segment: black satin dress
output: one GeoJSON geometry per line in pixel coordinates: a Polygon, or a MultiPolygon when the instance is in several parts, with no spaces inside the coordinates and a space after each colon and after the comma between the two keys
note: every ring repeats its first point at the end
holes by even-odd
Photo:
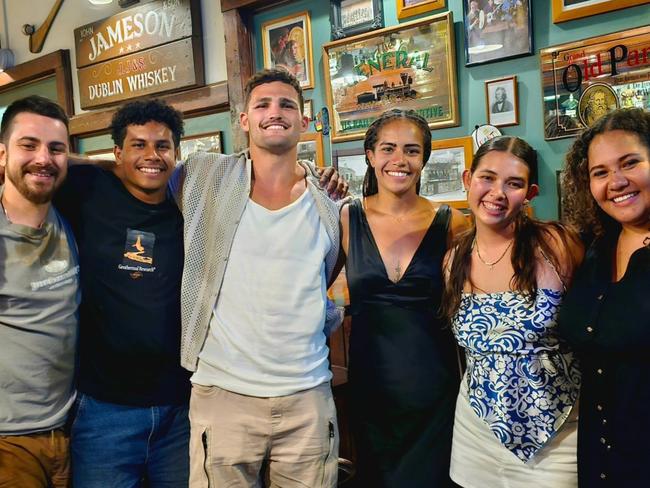
{"type": "Polygon", "coordinates": [[[350,205],[350,237],[346,270],[351,302],[352,325],[349,375],[353,422],[358,462],[357,486],[427,488],[454,486],[448,476],[455,403],[459,384],[458,364],[454,340],[450,330],[438,316],[443,283],[441,267],[445,252],[451,212],[446,204],[439,209],[402,278],[395,284],[389,279],[359,200],[350,205]]]}

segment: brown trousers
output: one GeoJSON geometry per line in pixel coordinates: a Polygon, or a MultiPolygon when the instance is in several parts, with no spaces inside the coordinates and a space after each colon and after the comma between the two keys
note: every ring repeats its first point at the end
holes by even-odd
{"type": "Polygon", "coordinates": [[[334,488],[337,482],[339,441],[335,407],[329,382],[314,388],[281,397],[263,398],[241,395],[215,387],[193,385],[190,406],[191,439],[190,444],[190,488],[260,487],[261,466],[268,462],[270,488],[334,488]]]}
{"type": "Polygon", "coordinates": [[[70,483],[69,437],[61,428],[50,431],[25,435],[0,436],[0,488],[68,488],[70,483]]]}

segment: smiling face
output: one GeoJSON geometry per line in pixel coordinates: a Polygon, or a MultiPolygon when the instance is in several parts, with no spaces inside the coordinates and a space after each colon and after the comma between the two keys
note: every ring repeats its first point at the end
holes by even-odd
{"type": "Polygon", "coordinates": [[[295,151],[301,134],[306,131],[308,124],[307,118],[301,113],[299,96],[296,90],[289,84],[279,81],[257,85],[251,92],[249,101],[246,111],[240,114],[240,123],[243,130],[249,134],[249,145],[252,155],[259,151],[264,151],[279,155],[295,151]]]}
{"type": "Polygon", "coordinates": [[[50,201],[55,191],[62,183],[67,173],[68,133],[66,126],[62,121],[48,117],[28,112],[17,113],[13,120],[4,144],[0,144],[0,163],[5,169],[5,195],[18,196],[34,204],[44,204],[50,201]]]}
{"type": "Polygon", "coordinates": [[[379,191],[387,191],[397,194],[401,194],[411,191],[416,193],[416,185],[420,178],[423,166],[423,136],[417,125],[410,121],[403,119],[397,119],[382,126],[379,130],[374,150],[367,150],[366,154],[375,173],[379,191]]]}
{"type": "Polygon", "coordinates": [[[591,194],[603,211],[624,226],[647,230],[650,223],[650,148],[646,147],[636,134],[620,130],[612,130],[595,136],[588,149],[588,165],[591,194]]]}
{"type": "Polygon", "coordinates": [[[481,159],[473,172],[466,171],[463,176],[465,186],[468,192],[468,202],[476,220],[477,226],[481,224],[492,228],[505,228],[511,224],[522,209],[525,200],[533,198],[537,193],[537,186],[529,184],[530,171],[527,165],[520,159],[509,152],[493,150],[485,154],[481,159]]]}
{"type": "Polygon", "coordinates": [[[163,202],[166,195],[167,183],[175,166],[176,150],[174,145],[172,132],[168,126],[160,122],[150,121],[142,125],[128,125],[122,147],[116,146],[114,151],[118,167],[117,174],[129,192],[143,202],[153,204],[163,202]]]}

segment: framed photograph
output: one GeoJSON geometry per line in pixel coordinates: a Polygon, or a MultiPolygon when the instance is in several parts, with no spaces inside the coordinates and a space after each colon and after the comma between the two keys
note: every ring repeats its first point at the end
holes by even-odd
{"type": "Polygon", "coordinates": [[[324,153],[323,146],[322,135],[319,131],[318,133],[303,133],[298,144],[298,159],[308,160],[315,164],[316,167],[324,167],[324,153]]]}
{"type": "Polygon", "coordinates": [[[477,0],[463,0],[466,67],[533,54],[532,15],[531,0],[488,0],[484,2],[477,0]]]}
{"type": "Polygon", "coordinates": [[[304,111],[303,115],[304,115],[309,118],[310,121],[314,120],[313,119],[313,100],[311,99],[306,99],[308,100],[304,100],[304,111]]]}
{"type": "Polygon", "coordinates": [[[552,18],[554,23],[558,23],[581,18],[634,6],[650,3],[650,0],[552,0],[552,18]]]}
{"type": "Polygon", "coordinates": [[[341,176],[349,183],[349,194],[355,198],[362,198],[363,181],[366,173],[367,166],[365,153],[362,147],[358,149],[342,150],[335,151],[333,155],[333,163],[340,176],[341,176]]]}
{"type": "Polygon", "coordinates": [[[323,52],[326,95],[332,129],[332,142],[339,142],[363,138],[367,128],[382,112],[392,108],[414,109],[427,120],[430,128],[439,128],[459,125],[453,24],[451,11],[420,20],[378,30],[328,43],[323,46],[323,52]]]}
{"type": "Polygon", "coordinates": [[[485,81],[486,108],[488,123],[496,127],[515,125],[519,124],[519,116],[517,86],[517,77],[515,75],[507,77],[485,81]]]}
{"type": "Polygon", "coordinates": [[[437,202],[445,203],[457,208],[467,208],[467,197],[462,178],[463,172],[470,167],[473,155],[473,147],[471,135],[464,137],[432,141],[432,150],[430,158],[423,169],[421,178],[420,195],[437,202]]]}
{"type": "Polygon", "coordinates": [[[549,47],[541,50],[540,55],[544,132],[545,139],[549,140],[575,136],[604,114],[618,107],[630,108],[634,107],[650,110],[650,70],[643,54],[650,44],[650,25],[549,47]]]}
{"type": "Polygon", "coordinates": [[[262,40],[264,64],[265,68],[281,67],[295,75],[303,89],[314,88],[314,76],[311,33],[310,16],[308,10],[285,17],[265,22],[262,26],[262,40]]]}
{"type": "Polygon", "coordinates": [[[215,153],[222,153],[222,132],[212,132],[184,137],[180,142],[180,156],[183,161],[191,154],[197,151],[215,153]]]}
{"type": "Polygon", "coordinates": [[[376,29],[384,28],[383,7],[382,0],[331,0],[330,5],[331,35],[332,40],[341,39],[345,37],[362,33],[376,29]]]}
{"type": "Polygon", "coordinates": [[[440,9],[445,7],[445,0],[396,0],[396,6],[397,16],[399,20],[410,17],[435,10],[440,9]]]}

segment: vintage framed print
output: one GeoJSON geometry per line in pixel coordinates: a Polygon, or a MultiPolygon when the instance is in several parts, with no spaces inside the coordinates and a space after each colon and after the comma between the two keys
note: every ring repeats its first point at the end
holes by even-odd
{"type": "Polygon", "coordinates": [[[351,196],[355,198],[362,198],[363,181],[365,177],[367,166],[365,153],[362,147],[357,149],[339,150],[333,152],[333,163],[340,176],[344,178],[348,183],[349,187],[348,191],[351,196]]]}
{"type": "Polygon", "coordinates": [[[384,27],[383,6],[382,0],[331,0],[330,5],[331,36],[332,40],[341,39],[345,37],[362,33],[372,30],[384,27]]]}
{"type": "Polygon", "coordinates": [[[650,3],[650,0],[552,0],[552,18],[554,23],[558,23],[581,18],[634,6],[650,3]]]}
{"type": "Polygon", "coordinates": [[[180,157],[183,161],[191,154],[197,151],[215,153],[223,153],[222,142],[222,132],[212,132],[184,137],[180,142],[179,148],[180,150],[180,157]]]}
{"type": "Polygon", "coordinates": [[[425,118],[431,128],[452,127],[459,124],[453,25],[451,12],[438,15],[327,43],[323,47],[325,88],[332,129],[332,142],[338,142],[363,138],[367,127],[384,111],[392,108],[413,109],[425,118]]]}
{"type": "Polygon", "coordinates": [[[314,88],[314,76],[310,16],[308,10],[285,17],[265,22],[262,26],[262,40],[264,68],[282,67],[295,75],[303,89],[314,88]]]}
{"type": "Polygon", "coordinates": [[[303,115],[309,118],[310,123],[313,119],[313,100],[311,99],[307,99],[305,100],[304,101],[304,106],[303,115]]]}
{"type": "Polygon", "coordinates": [[[533,54],[532,15],[531,0],[504,0],[500,2],[487,2],[483,5],[477,0],[463,0],[464,24],[466,66],[471,66],[533,54]]]}
{"type": "Polygon", "coordinates": [[[519,115],[517,85],[517,77],[515,75],[507,77],[485,81],[486,109],[488,124],[497,127],[515,125],[519,124],[519,115]]]}
{"type": "Polygon", "coordinates": [[[420,195],[437,202],[445,203],[457,208],[467,208],[467,197],[462,178],[463,172],[470,167],[473,155],[473,145],[471,136],[464,137],[432,141],[432,150],[429,160],[422,170],[420,190],[420,195]]]}
{"type": "Polygon", "coordinates": [[[445,0],[396,0],[396,6],[397,16],[399,20],[435,10],[445,8],[445,0]]]}
{"type": "Polygon", "coordinates": [[[544,125],[544,137],[548,140],[575,136],[593,121],[597,112],[602,113],[612,110],[617,107],[637,107],[650,110],[650,58],[647,53],[650,42],[650,25],[631,29],[546,48],[540,51],[544,125]],[[595,83],[601,84],[600,88],[588,88],[595,83]],[[611,90],[615,93],[617,100],[612,99],[611,90]],[[602,86],[607,84],[612,90],[602,86]]]}
{"type": "Polygon", "coordinates": [[[321,132],[315,133],[303,133],[298,144],[298,159],[307,160],[311,161],[316,167],[324,167],[324,154],[322,136],[321,132]]]}

